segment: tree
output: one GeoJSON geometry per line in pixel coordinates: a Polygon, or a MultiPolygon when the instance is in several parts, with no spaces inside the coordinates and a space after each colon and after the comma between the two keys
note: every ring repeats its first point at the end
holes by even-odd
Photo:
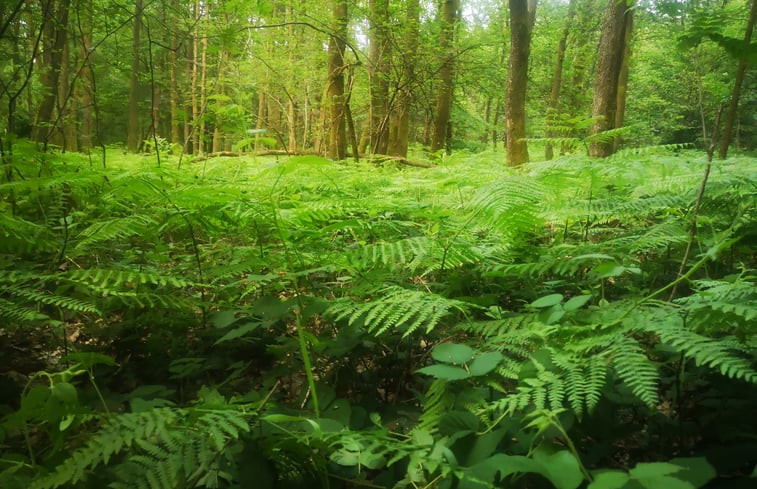
{"type": "MultiPolygon", "coordinates": [[[[745,55],[740,59],[731,95],[731,98],[720,142],[718,155],[720,159],[725,159],[731,142],[734,124],[737,116],[741,88],[743,83],[748,62],[745,55]]],[[[747,24],[744,39],[745,46],[749,47],[757,13],[757,0],[752,0],[749,18],[747,24]]]]}
{"type": "Polygon", "coordinates": [[[382,154],[387,153],[389,131],[388,118],[388,108],[390,65],[390,42],[388,28],[389,21],[388,0],[369,0],[370,43],[369,50],[370,101],[369,122],[369,135],[371,152],[382,154]]]}
{"type": "Polygon", "coordinates": [[[53,114],[58,100],[60,77],[63,61],[63,56],[68,37],[68,21],[70,0],[61,0],[56,4],[54,0],[40,0],[42,12],[43,48],[41,63],[41,79],[44,92],[35,119],[34,126],[32,130],[32,139],[46,144],[50,139],[52,132],[53,114]]]}
{"type": "Polygon", "coordinates": [[[439,85],[437,93],[433,133],[431,143],[431,152],[433,153],[444,147],[447,140],[448,131],[454,87],[454,77],[455,55],[453,51],[455,30],[460,8],[459,0],[444,0],[441,15],[441,24],[439,44],[442,55],[442,62],[439,72],[439,85]]]}
{"type": "MultiPolygon", "coordinates": [[[[570,33],[572,23],[575,16],[576,6],[576,0],[570,0],[568,8],[568,12],[558,45],[555,68],[550,94],[547,117],[547,123],[550,124],[550,119],[554,119],[557,115],[559,111],[559,99],[563,73],[563,68],[568,38],[570,33]]],[[[550,161],[553,157],[553,149],[551,143],[545,144],[545,159],[550,161]]],[[[547,137],[554,137],[554,133],[550,128],[547,132],[547,137]]]]}
{"type": "Polygon", "coordinates": [[[329,157],[339,160],[345,159],[347,146],[345,90],[344,72],[345,68],[344,53],[346,44],[348,17],[348,11],[347,0],[333,0],[333,33],[330,37],[328,51],[327,102],[330,108],[330,120],[329,157]]]}
{"type": "Polygon", "coordinates": [[[612,154],[615,142],[611,139],[595,137],[600,133],[618,127],[616,117],[618,109],[618,89],[621,71],[624,63],[624,55],[626,43],[626,38],[630,33],[630,28],[625,27],[631,22],[632,11],[625,0],[609,0],[605,10],[598,52],[599,56],[594,91],[592,115],[595,119],[592,125],[591,132],[592,138],[589,148],[590,155],[597,157],[605,157],[612,154]]]}
{"type": "Polygon", "coordinates": [[[127,146],[130,151],[135,152],[139,149],[140,143],[140,135],[138,105],[138,81],[140,69],[140,38],[143,8],[142,0],[136,0],[134,9],[132,48],[132,67],[130,76],[129,91],[129,112],[127,138],[127,146]]]}
{"type": "Polygon", "coordinates": [[[527,145],[524,139],[526,135],[525,124],[525,109],[532,20],[535,13],[535,1],[530,12],[528,0],[510,0],[509,4],[511,24],[511,38],[510,57],[507,90],[506,138],[507,150],[507,161],[510,166],[517,166],[529,161],[527,145]]]}
{"type": "Polygon", "coordinates": [[[406,10],[401,64],[402,68],[402,74],[399,87],[395,113],[395,124],[392,130],[392,144],[388,152],[398,156],[406,157],[409,143],[409,129],[411,106],[413,98],[413,86],[416,81],[415,77],[416,61],[418,48],[420,0],[406,0],[406,10]]]}

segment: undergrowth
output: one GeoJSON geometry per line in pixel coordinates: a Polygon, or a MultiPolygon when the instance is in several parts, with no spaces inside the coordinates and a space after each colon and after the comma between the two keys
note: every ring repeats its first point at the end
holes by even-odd
{"type": "Polygon", "coordinates": [[[20,143],[4,161],[5,179],[0,186],[0,399],[0,488],[137,487],[151,488],[234,487],[646,488],[749,487],[757,463],[756,392],[757,320],[756,245],[757,161],[742,156],[713,162],[701,200],[698,196],[707,161],[700,153],[662,148],[600,160],[569,156],[512,170],[503,166],[498,154],[456,155],[429,169],[332,162],[314,156],[272,159],[219,158],[177,167],[176,160],[108,154],[104,168],[99,157],[41,152],[20,143]]]}

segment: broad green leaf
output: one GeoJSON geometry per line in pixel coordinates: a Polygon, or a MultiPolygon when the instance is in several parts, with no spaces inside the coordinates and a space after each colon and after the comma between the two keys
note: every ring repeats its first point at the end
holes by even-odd
{"type": "Polygon", "coordinates": [[[75,419],[75,415],[68,415],[63,417],[59,424],[59,430],[62,432],[66,430],[72,424],[75,419]]]}
{"type": "Polygon", "coordinates": [[[594,267],[593,271],[599,278],[603,278],[616,277],[621,275],[626,269],[625,267],[617,263],[611,262],[609,263],[604,263],[594,267]]]}
{"type": "Polygon", "coordinates": [[[575,489],[583,482],[584,477],[581,471],[579,463],[575,456],[569,450],[562,450],[552,454],[540,447],[534,452],[533,459],[540,467],[539,473],[551,481],[554,486],[558,489],[575,489]]]}
{"type": "Polygon", "coordinates": [[[214,343],[215,345],[241,337],[257,329],[262,325],[258,322],[248,322],[233,329],[228,332],[214,343]]]}
{"type": "Polygon", "coordinates": [[[60,359],[60,363],[78,362],[82,368],[88,369],[97,364],[101,364],[111,366],[115,366],[116,364],[115,360],[110,356],[94,352],[75,352],[77,353],[72,353],[65,356],[60,359]]]}
{"type": "Polygon", "coordinates": [[[579,309],[592,299],[592,295],[579,295],[581,296],[576,296],[570,299],[563,305],[563,309],[568,312],[579,309]]]}
{"type": "Polygon", "coordinates": [[[545,308],[553,306],[562,302],[564,296],[561,294],[551,294],[540,298],[532,302],[529,306],[536,308],[545,308]]]}
{"type": "Polygon", "coordinates": [[[52,395],[59,400],[66,404],[75,404],[77,401],[77,392],[75,387],[71,384],[67,382],[60,382],[53,385],[52,390],[52,395]]]}
{"type": "Polygon", "coordinates": [[[689,482],[698,488],[702,487],[717,475],[715,470],[705,457],[692,457],[688,458],[674,458],[668,462],[682,467],[686,469],[676,473],[676,477],[689,482]]]}
{"type": "Polygon", "coordinates": [[[503,358],[502,354],[498,352],[487,352],[477,355],[469,365],[470,376],[481,376],[486,374],[495,369],[502,360],[503,358]]]}
{"type": "Polygon", "coordinates": [[[654,462],[652,463],[639,463],[634,468],[629,471],[630,476],[636,479],[645,479],[658,477],[668,475],[682,470],[681,466],[670,463],[660,462],[654,462]]]}
{"type": "Polygon", "coordinates": [[[448,365],[437,364],[425,367],[416,372],[421,373],[445,380],[458,380],[468,378],[469,376],[468,372],[464,369],[459,367],[448,365]]]}
{"type": "Polygon", "coordinates": [[[695,486],[691,483],[677,478],[673,476],[661,476],[657,477],[644,479],[638,479],[638,482],[646,489],[695,489],[695,486]]]}
{"type": "Polygon", "coordinates": [[[462,364],[468,362],[473,356],[475,352],[472,348],[465,344],[443,343],[435,347],[432,352],[432,357],[436,360],[440,362],[456,364],[462,364]]]}
{"type": "Polygon", "coordinates": [[[412,439],[415,445],[420,446],[430,446],[434,444],[434,439],[432,435],[427,431],[422,429],[417,428],[412,431],[412,439]]]}
{"type": "Polygon", "coordinates": [[[587,489],[620,489],[628,482],[630,478],[626,472],[620,471],[607,471],[596,474],[593,481],[589,484],[587,489]]]}

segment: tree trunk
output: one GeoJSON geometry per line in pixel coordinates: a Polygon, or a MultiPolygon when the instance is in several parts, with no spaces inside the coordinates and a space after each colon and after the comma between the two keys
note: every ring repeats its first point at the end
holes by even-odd
{"type": "Polygon", "coordinates": [[[418,0],[406,0],[406,23],[403,42],[402,63],[402,76],[397,103],[396,116],[396,140],[393,150],[389,153],[406,158],[409,144],[409,137],[410,117],[413,94],[413,86],[415,82],[415,68],[418,46],[420,5],[418,0]]]}
{"type": "Polygon", "coordinates": [[[74,152],[78,151],[76,115],[76,100],[71,96],[71,43],[67,40],[64,44],[61,63],[61,70],[58,82],[57,109],[59,124],[60,144],[61,150],[74,152]]]}
{"type": "Polygon", "coordinates": [[[143,7],[142,0],[135,0],[135,9],[133,29],[132,50],[132,66],[130,78],[129,107],[129,114],[127,134],[127,146],[130,151],[134,152],[138,151],[140,144],[140,133],[138,115],[138,92],[139,55],[141,24],[142,22],[142,13],[143,7]]]}
{"type": "Polygon", "coordinates": [[[93,0],[87,0],[81,4],[81,9],[79,13],[81,17],[81,45],[80,54],[84,63],[82,68],[81,77],[81,118],[80,135],[81,149],[88,149],[94,146],[93,139],[95,128],[93,115],[94,111],[94,74],[92,58],[90,54],[92,50],[93,10],[93,0]]]}
{"type": "Polygon", "coordinates": [[[192,116],[191,120],[192,146],[192,154],[199,154],[200,150],[200,141],[198,129],[198,120],[200,116],[198,74],[200,48],[199,43],[199,20],[201,16],[200,5],[199,0],[195,0],[194,5],[194,17],[195,31],[192,37],[192,60],[191,83],[191,112],[192,116]]]}
{"type": "Polygon", "coordinates": [[[441,24],[439,44],[442,55],[442,63],[439,73],[439,85],[436,104],[433,133],[431,143],[431,152],[433,153],[446,146],[454,87],[454,59],[453,45],[455,30],[455,26],[460,10],[459,0],[444,0],[442,8],[441,24]]]}
{"type": "Polygon", "coordinates": [[[172,6],[172,12],[170,16],[171,21],[169,66],[169,78],[170,76],[169,93],[170,127],[170,141],[174,144],[182,144],[180,130],[178,108],[180,104],[179,100],[178,81],[178,52],[177,54],[178,47],[177,42],[179,34],[178,29],[178,19],[174,16],[178,6],[178,0],[173,0],[171,4],[172,6]]]}
{"type": "MultiPolygon", "coordinates": [[[[197,154],[201,154],[205,152],[206,140],[206,118],[204,112],[207,105],[207,63],[208,37],[206,33],[203,33],[201,47],[200,91],[200,124],[198,133],[199,145],[199,150],[197,154]]],[[[208,8],[207,3],[205,8],[208,8]]]]}
{"type": "Polygon", "coordinates": [[[389,21],[388,0],[369,0],[369,19],[370,25],[369,36],[370,40],[369,53],[370,103],[369,119],[370,123],[370,141],[371,153],[386,154],[388,143],[388,95],[390,71],[390,48],[388,28],[389,21]]]}
{"type": "Polygon", "coordinates": [[[613,153],[614,140],[605,138],[599,139],[595,137],[600,133],[614,128],[617,109],[618,84],[623,61],[623,55],[625,47],[626,23],[630,17],[628,6],[625,0],[608,0],[602,27],[599,48],[599,57],[595,82],[592,114],[595,119],[592,125],[591,131],[592,139],[589,146],[589,155],[596,157],[606,157],[613,153]]]}
{"type": "Polygon", "coordinates": [[[39,106],[32,131],[32,139],[40,142],[47,143],[52,133],[51,123],[54,122],[52,118],[56,105],[59,81],[59,75],[62,65],[63,53],[67,40],[67,33],[68,17],[70,0],[62,0],[56,5],[53,0],[41,0],[43,20],[43,38],[42,71],[41,79],[44,90],[44,94],[39,106]]]}
{"type": "MultiPolygon", "coordinates": [[[[742,58],[739,62],[730,101],[729,107],[720,141],[718,155],[720,159],[725,159],[731,142],[734,124],[737,117],[741,87],[744,79],[747,66],[747,62],[746,58],[742,58]]],[[[749,45],[751,39],[757,13],[757,0],[752,0],[750,15],[747,24],[744,40],[745,45],[749,45]]]]}
{"type": "MultiPolygon", "coordinates": [[[[559,98],[561,86],[564,61],[566,50],[567,42],[570,32],[572,22],[575,15],[575,0],[570,0],[568,8],[568,13],[558,46],[555,69],[547,112],[547,121],[548,129],[546,135],[549,138],[555,137],[555,132],[549,127],[555,123],[555,119],[559,112],[559,98]]],[[[545,159],[550,160],[554,157],[552,145],[548,142],[545,146],[545,159]]]]}
{"type": "Polygon", "coordinates": [[[525,108],[528,68],[528,62],[530,51],[531,23],[532,16],[527,0],[509,0],[511,27],[511,44],[507,92],[506,131],[507,162],[511,166],[517,166],[529,161],[527,145],[524,139],[526,135],[525,124],[525,108]]]}
{"type": "MultiPolygon", "coordinates": [[[[627,20],[625,26],[623,59],[618,79],[618,85],[616,99],[616,109],[614,127],[619,128],[623,127],[626,103],[627,88],[631,54],[633,22],[633,14],[634,10],[629,10],[627,14],[627,20]]],[[[616,136],[613,142],[613,153],[617,151],[622,143],[622,137],[616,136]]]]}
{"type": "Polygon", "coordinates": [[[328,50],[328,89],[326,102],[330,105],[330,124],[329,157],[339,160],[345,159],[347,144],[344,69],[344,52],[347,33],[348,13],[347,0],[333,0],[334,34],[330,38],[328,50]]]}

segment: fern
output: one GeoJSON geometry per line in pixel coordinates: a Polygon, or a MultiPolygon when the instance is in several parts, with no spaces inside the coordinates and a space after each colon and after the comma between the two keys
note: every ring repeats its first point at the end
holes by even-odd
{"type": "Polygon", "coordinates": [[[160,408],[143,412],[121,414],[113,417],[89,440],[49,474],[38,477],[29,484],[30,489],[52,489],[84,480],[88,475],[113,461],[116,465],[114,472],[116,479],[109,486],[115,489],[128,488],[160,489],[199,484],[212,468],[231,442],[239,439],[241,433],[249,431],[249,423],[246,415],[233,409],[206,410],[160,408]],[[123,453],[127,454],[126,459],[114,457],[123,453]]]}
{"type": "Polygon", "coordinates": [[[659,376],[658,369],[643,352],[641,347],[637,341],[631,338],[627,338],[617,343],[610,351],[614,368],[618,375],[639,399],[651,408],[655,407],[658,401],[658,392],[659,376]]]}
{"type": "Polygon", "coordinates": [[[379,335],[390,329],[402,330],[402,337],[406,337],[422,326],[427,334],[434,329],[444,317],[449,315],[454,311],[464,314],[468,311],[469,305],[464,302],[445,298],[439,295],[427,292],[415,291],[394,286],[377,291],[379,298],[362,303],[346,299],[332,302],[327,312],[337,321],[348,319],[348,324],[352,325],[359,319],[371,333],[379,335]]]}

